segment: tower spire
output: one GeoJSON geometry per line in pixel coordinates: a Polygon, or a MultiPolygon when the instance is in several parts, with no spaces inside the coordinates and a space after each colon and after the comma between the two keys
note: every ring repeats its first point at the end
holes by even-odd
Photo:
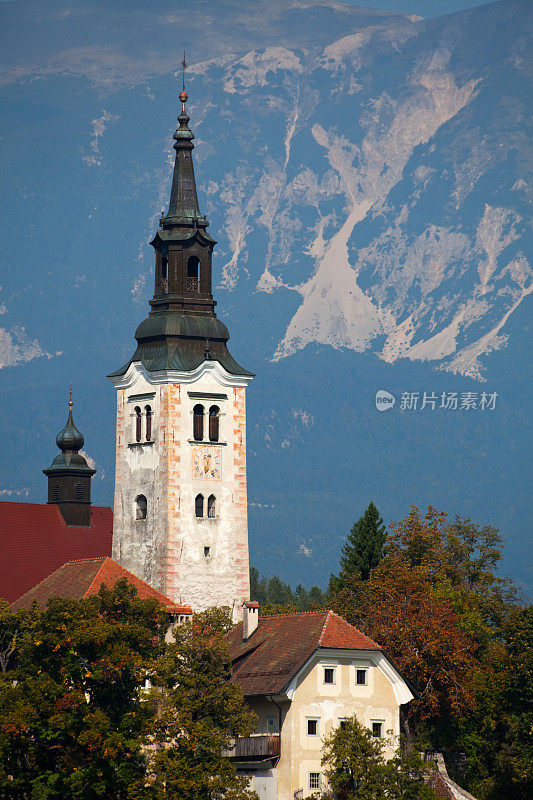
{"type": "Polygon", "coordinates": [[[68,418],[63,429],[57,434],[56,443],[61,452],[54,459],[50,467],[42,471],[48,478],[48,503],[58,505],[67,525],[77,525],[86,526],[90,525],[90,509],[91,479],[95,472],[88,464],[84,456],[79,453],[84,444],[84,437],[74,424],[72,410],[73,406],[72,395],[72,386],[69,387],[68,418]]]}

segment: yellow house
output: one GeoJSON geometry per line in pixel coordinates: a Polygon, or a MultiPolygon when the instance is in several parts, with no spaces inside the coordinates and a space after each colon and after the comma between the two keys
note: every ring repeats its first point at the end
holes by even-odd
{"type": "Polygon", "coordinates": [[[391,755],[399,735],[399,708],[414,696],[406,682],[377,644],[332,611],[323,611],[259,618],[258,603],[246,601],[243,605],[243,620],[227,636],[232,664],[232,679],[241,685],[247,701],[259,717],[256,732],[250,737],[237,740],[232,755],[241,774],[250,775],[251,785],[262,800],[292,800],[309,796],[326,787],[321,764],[322,740],[345,719],[356,714],[360,722],[369,728],[374,736],[387,739],[386,754],[391,755]]]}

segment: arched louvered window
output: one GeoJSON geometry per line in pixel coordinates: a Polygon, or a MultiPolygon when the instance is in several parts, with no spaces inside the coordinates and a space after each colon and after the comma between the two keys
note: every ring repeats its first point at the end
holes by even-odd
{"type": "Polygon", "coordinates": [[[152,412],[151,408],[148,404],[145,408],[145,429],[146,441],[152,441],[152,412]]]}
{"type": "Polygon", "coordinates": [[[162,290],[164,294],[168,293],[168,261],[167,257],[163,256],[161,262],[161,276],[162,290]]]}
{"type": "Polygon", "coordinates": [[[83,500],[84,498],[84,488],[82,483],[75,483],[74,486],[74,491],[75,499],[79,500],[83,500]]]}
{"type": "Polygon", "coordinates": [[[204,497],[202,494],[198,494],[195,499],[195,516],[198,518],[203,518],[204,514],[204,497]]]}
{"type": "Polygon", "coordinates": [[[142,416],[140,407],[135,407],[134,412],[135,410],[135,441],[140,442],[142,438],[142,416]]]}
{"type": "Polygon", "coordinates": [[[208,499],[208,518],[215,518],[216,516],[216,499],[214,495],[210,495],[208,499]]]}
{"type": "Polygon", "coordinates": [[[193,438],[197,441],[202,441],[204,433],[203,434],[204,422],[204,407],[200,404],[196,404],[193,409],[193,438]]]}
{"type": "Polygon", "coordinates": [[[200,262],[198,256],[190,256],[187,262],[187,291],[192,292],[200,292],[199,272],[200,262]]]}
{"type": "Polygon", "coordinates": [[[140,495],[136,497],[135,504],[135,516],[137,520],[146,520],[147,516],[147,500],[144,495],[140,495]]]}
{"type": "Polygon", "coordinates": [[[211,406],[209,410],[209,437],[210,441],[219,441],[219,431],[220,411],[217,406],[211,406]]]}

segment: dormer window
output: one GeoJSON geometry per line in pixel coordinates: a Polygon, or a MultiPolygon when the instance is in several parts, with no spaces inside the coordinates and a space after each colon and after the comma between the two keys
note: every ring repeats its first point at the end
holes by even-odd
{"type": "Polygon", "coordinates": [[[213,442],[219,441],[220,415],[220,410],[218,406],[214,405],[209,408],[209,440],[213,442]]]}
{"type": "Polygon", "coordinates": [[[194,406],[193,413],[193,438],[197,441],[203,441],[204,412],[204,408],[202,404],[198,404],[194,406]]]}
{"type": "Polygon", "coordinates": [[[200,259],[196,256],[190,256],[187,263],[187,292],[194,292],[198,293],[200,291],[199,278],[200,259]]]}

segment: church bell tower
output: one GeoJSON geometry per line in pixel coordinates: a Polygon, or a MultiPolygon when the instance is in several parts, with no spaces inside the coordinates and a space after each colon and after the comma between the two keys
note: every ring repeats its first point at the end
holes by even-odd
{"type": "Polygon", "coordinates": [[[216,316],[212,288],[212,257],[215,240],[207,233],[208,222],[199,210],[192,155],[194,138],[185,108],[187,94],[184,89],[179,95],[182,106],[174,136],[175,162],[168,213],[159,220],[159,228],[151,243],[155,251],[155,286],[150,312],[134,333],[138,345],[132,358],[120,369],[108,376],[117,389],[116,473],[113,540],[113,559],[175,601],[188,604],[196,611],[214,605],[228,605],[237,619],[243,601],[249,597],[247,508],[245,388],[254,375],[239,365],[228,351],[229,330],[216,316]]]}

